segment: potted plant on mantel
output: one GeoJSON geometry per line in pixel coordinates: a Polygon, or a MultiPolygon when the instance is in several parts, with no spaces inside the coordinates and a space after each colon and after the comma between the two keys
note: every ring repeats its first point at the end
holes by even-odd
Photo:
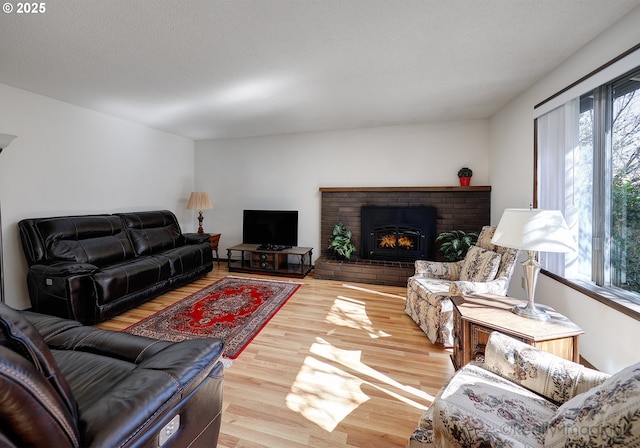
{"type": "Polygon", "coordinates": [[[468,186],[470,185],[470,181],[473,174],[473,172],[470,168],[466,167],[462,167],[458,172],[458,175],[461,187],[462,186],[468,186]]]}
{"type": "Polygon", "coordinates": [[[479,235],[474,232],[467,232],[460,230],[452,230],[454,231],[440,233],[436,239],[436,242],[441,242],[440,250],[443,254],[445,261],[450,262],[458,261],[464,259],[469,248],[475,244],[479,235]]]}
{"type": "Polygon", "coordinates": [[[340,220],[335,225],[330,238],[330,242],[328,249],[332,250],[336,259],[344,259],[349,260],[352,254],[356,249],[355,245],[351,241],[352,233],[340,220]]]}

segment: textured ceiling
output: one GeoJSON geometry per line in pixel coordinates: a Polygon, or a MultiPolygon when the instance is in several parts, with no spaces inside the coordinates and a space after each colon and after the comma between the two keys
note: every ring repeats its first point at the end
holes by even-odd
{"type": "Polygon", "coordinates": [[[47,0],[44,14],[0,13],[0,83],[196,139],[239,137],[488,117],[639,4],[640,0],[273,0],[47,0]]]}

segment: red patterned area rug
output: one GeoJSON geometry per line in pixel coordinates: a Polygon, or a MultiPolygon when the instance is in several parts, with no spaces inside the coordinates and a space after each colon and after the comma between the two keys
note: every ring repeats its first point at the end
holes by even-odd
{"type": "Polygon", "coordinates": [[[228,359],[236,358],[301,285],[300,283],[228,276],[194,293],[182,300],[126,328],[124,332],[170,341],[178,341],[195,338],[219,338],[225,342],[224,357],[228,359]]]}

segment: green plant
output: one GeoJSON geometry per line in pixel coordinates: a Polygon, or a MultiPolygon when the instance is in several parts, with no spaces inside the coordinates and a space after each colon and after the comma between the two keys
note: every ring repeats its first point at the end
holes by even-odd
{"type": "Polygon", "coordinates": [[[474,232],[465,232],[461,230],[454,230],[449,232],[443,232],[436,237],[436,241],[441,243],[440,250],[443,253],[445,260],[450,262],[457,261],[464,259],[469,248],[475,244],[479,235],[474,232]]]}
{"type": "Polygon", "coordinates": [[[470,168],[466,167],[462,167],[458,172],[458,177],[462,178],[463,177],[472,177],[473,173],[473,172],[470,168]]]}
{"type": "Polygon", "coordinates": [[[352,232],[340,221],[337,222],[333,229],[328,248],[329,249],[333,250],[335,255],[346,259],[350,259],[352,254],[356,249],[355,245],[351,242],[352,232]]]}

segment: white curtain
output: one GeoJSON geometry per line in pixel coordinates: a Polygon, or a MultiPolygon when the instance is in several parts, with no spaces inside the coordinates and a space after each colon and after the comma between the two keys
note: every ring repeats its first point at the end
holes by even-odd
{"type": "MultiPolygon", "coordinates": [[[[573,176],[574,158],[578,150],[579,124],[579,99],[577,98],[537,118],[538,179],[538,206],[542,209],[561,210],[573,234],[577,234],[576,228],[578,219],[575,206],[573,202],[573,176]]],[[[565,255],[557,253],[540,253],[540,263],[543,268],[561,276],[565,276],[565,255]]],[[[570,266],[577,255],[568,255],[567,261],[570,266]]]]}

